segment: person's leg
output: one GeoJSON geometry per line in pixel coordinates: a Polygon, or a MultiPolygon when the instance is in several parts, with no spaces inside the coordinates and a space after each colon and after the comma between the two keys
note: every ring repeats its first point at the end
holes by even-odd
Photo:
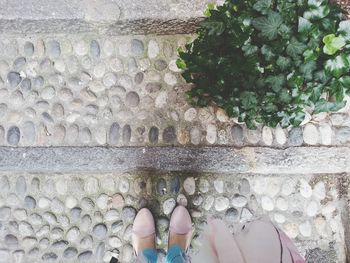
{"type": "Polygon", "coordinates": [[[158,256],[157,255],[157,251],[154,249],[144,249],[142,252],[138,257],[136,262],[141,263],[157,263],[158,256]]]}
{"type": "Polygon", "coordinates": [[[174,245],[170,247],[166,257],[166,263],[185,263],[187,257],[184,250],[178,245],[174,245]]]}
{"type": "Polygon", "coordinates": [[[137,262],[144,263],[157,263],[157,252],[155,249],[155,226],[153,217],[151,213],[148,209],[144,208],[139,211],[134,221],[133,227],[132,238],[132,242],[135,254],[137,257],[137,262]]]}
{"type": "Polygon", "coordinates": [[[192,234],[192,223],[191,218],[186,208],[182,206],[179,206],[175,208],[170,221],[169,233],[168,252],[166,259],[166,263],[184,263],[187,261],[187,257],[186,252],[189,248],[192,234]]]}

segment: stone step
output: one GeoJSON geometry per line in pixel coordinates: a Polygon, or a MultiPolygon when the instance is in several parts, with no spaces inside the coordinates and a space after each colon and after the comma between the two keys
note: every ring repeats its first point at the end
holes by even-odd
{"type": "Polygon", "coordinates": [[[338,113],[309,116],[302,127],[289,129],[260,127],[256,130],[249,130],[234,119],[229,119],[221,109],[210,107],[200,109],[191,107],[187,102],[185,92],[189,89],[176,66],[177,48],[182,46],[192,37],[188,35],[171,35],[157,36],[149,35],[108,37],[91,34],[78,34],[62,35],[56,34],[42,35],[14,36],[1,34],[0,49],[0,146],[154,146],[177,145],[222,145],[239,147],[250,146],[263,146],[275,148],[282,148],[294,146],[337,146],[350,145],[350,99],[347,106],[338,113]]]}
{"type": "MultiPolygon", "coordinates": [[[[86,0],[83,2],[79,0],[16,0],[10,1],[4,0],[0,0],[0,32],[7,33],[70,33],[93,32],[108,34],[148,34],[152,33],[161,34],[186,33],[193,32],[197,24],[202,18],[207,3],[216,1],[202,0],[189,1],[183,0],[133,0],[132,2],[128,0],[86,0]]],[[[218,3],[223,0],[217,0],[218,3]]]]}
{"type": "MultiPolygon", "coordinates": [[[[308,263],[345,263],[344,230],[342,216],[344,209],[343,195],[349,188],[343,188],[347,178],[334,174],[325,174],[321,176],[291,174],[287,175],[280,175],[197,173],[136,171],[138,172],[87,173],[0,173],[0,219],[3,223],[0,228],[0,236],[3,241],[0,245],[1,257],[6,262],[15,262],[16,257],[28,259],[42,260],[56,259],[57,262],[65,261],[69,258],[75,262],[108,262],[113,254],[124,263],[132,261],[132,248],[130,244],[131,225],[136,212],[140,207],[149,207],[154,213],[160,234],[157,243],[160,251],[163,255],[167,242],[167,229],[171,212],[177,203],[185,205],[189,208],[194,221],[197,233],[202,229],[207,218],[214,215],[225,220],[233,231],[237,230],[239,224],[264,215],[268,217],[294,240],[298,248],[306,258],[308,263]]],[[[192,244],[191,254],[197,250],[199,238],[196,234],[192,244]]]]}
{"type": "Polygon", "coordinates": [[[279,174],[310,174],[321,175],[325,173],[350,173],[350,147],[296,147],[284,149],[274,149],[263,147],[253,147],[238,149],[227,147],[148,147],[109,148],[101,147],[20,147],[16,148],[0,147],[0,171],[9,172],[43,172],[47,173],[58,172],[107,172],[146,169],[148,170],[189,172],[240,173],[279,174]]]}
{"type": "MultiPolygon", "coordinates": [[[[70,33],[93,32],[116,35],[125,34],[162,34],[189,33],[193,32],[203,17],[203,13],[208,2],[222,4],[224,0],[194,0],[190,1],[182,0],[134,0],[131,2],[127,0],[86,0],[83,2],[79,0],[14,0],[10,1],[4,0],[0,0],[0,33],[70,33]]],[[[340,3],[349,11],[349,4],[348,0],[336,0],[340,3]]]]}

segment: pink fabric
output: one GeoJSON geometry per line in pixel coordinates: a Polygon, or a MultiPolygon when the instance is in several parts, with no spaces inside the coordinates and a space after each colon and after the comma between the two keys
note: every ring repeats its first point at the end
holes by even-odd
{"type": "Polygon", "coordinates": [[[273,225],[270,221],[262,220],[255,221],[245,224],[243,228],[234,235],[232,235],[224,223],[220,220],[209,220],[207,228],[204,233],[202,239],[202,246],[198,254],[194,256],[192,262],[195,263],[203,262],[210,263],[258,263],[306,263],[300,255],[291,240],[280,230],[273,225]]]}

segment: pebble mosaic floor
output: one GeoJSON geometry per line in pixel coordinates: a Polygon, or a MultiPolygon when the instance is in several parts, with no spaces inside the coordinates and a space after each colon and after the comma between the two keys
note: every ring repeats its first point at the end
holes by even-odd
{"type": "MultiPolygon", "coordinates": [[[[130,243],[132,223],[138,208],[149,207],[156,217],[157,228],[159,233],[157,243],[162,256],[166,245],[169,217],[177,203],[188,207],[195,223],[197,234],[202,229],[208,216],[220,217],[226,221],[234,233],[239,224],[263,215],[268,216],[292,238],[309,262],[344,262],[344,233],[340,216],[341,208],[339,200],[340,194],[336,187],[339,183],[337,177],[326,175],[319,176],[291,175],[286,176],[232,175],[203,174],[199,175],[174,173],[160,174],[145,172],[129,172],[131,173],[91,174],[18,174],[14,175],[0,174],[0,262],[108,262],[113,255],[124,263],[133,261],[132,247],[130,243]],[[328,253],[335,253],[334,261],[318,261],[313,256],[316,250],[324,250],[328,253]]],[[[191,252],[199,248],[198,235],[194,236],[191,252]]]]}
{"type": "Polygon", "coordinates": [[[254,131],[248,130],[233,119],[229,119],[221,109],[211,107],[199,109],[193,108],[186,102],[185,92],[189,87],[184,82],[176,66],[176,51],[178,47],[183,46],[190,37],[186,35],[156,36],[123,36],[104,38],[88,35],[45,36],[41,38],[36,35],[24,38],[3,36],[0,42],[0,146],[75,146],[79,145],[94,146],[102,145],[115,146],[174,145],[231,145],[240,147],[246,145],[278,147],[309,145],[350,145],[350,103],[338,113],[328,114],[308,115],[301,128],[288,129],[261,127],[254,131]]]}

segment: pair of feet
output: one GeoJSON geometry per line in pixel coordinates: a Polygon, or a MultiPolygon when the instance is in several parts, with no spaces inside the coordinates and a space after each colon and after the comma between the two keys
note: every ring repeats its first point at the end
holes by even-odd
{"type": "MultiPolygon", "coordinates": [[[[154,219],[151,212],[146,208],[142,208],[138,213],[134,221],[133,227],[133,231],[132,240],[134,250],[136,255],[140,255],[145,249],[155,249],[155,243],[156,235],[155,224],[154,219]]],[[[187,250],[190,244],[192,232],[192,223],[191,218],[186,208],[182,206],[178,206],[174,210],[170,220],[169,231],[168,248],[178,244],[185,252],[187,250]]]]}

